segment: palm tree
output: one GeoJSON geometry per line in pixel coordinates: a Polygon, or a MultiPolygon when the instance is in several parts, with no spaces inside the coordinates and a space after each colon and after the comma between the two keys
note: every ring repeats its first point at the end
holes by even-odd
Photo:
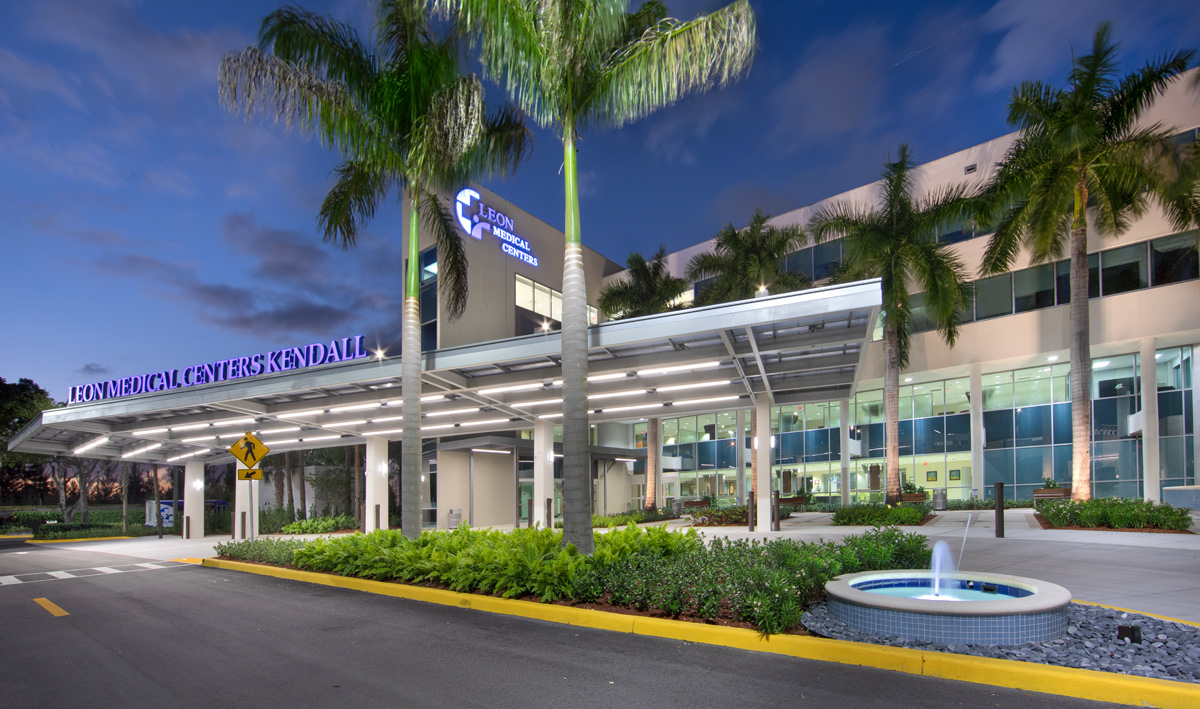
{"type": "Polygon", "coordinates": [[[938,232],[962,219],[969,205],[967,188],[963,185],[951,186],[916,200],[912,193],[911,156],[908,146],[901,144],[897,161],[886,163],[882,178],[879,207],[869,208],[857,204],[837,203],[821,208],[812,217],[808,229],[819,240],[843,237],[843,262],[839,279],[881,278],[883,312],[884,394],[886,454],[886,499],[889,504],[899,501],[899,374],[909,361],[912,319],[910,288],[923,289],[926,310],[948,345],[955,345],[961,313],[970,303],[971,293],[962,261],[952,253],[948,245],[937,241],[938,232]]]}
{"type": "Polygon", "coordinates": [[[234,110],[243,110],[248,117],[259,111],[316,136],[346,158],[335,170],[337,180],[318,212],[324,240],[350,247],[393,187],[410,200],[403,314],[401,361],[403,428],[401,503],[402,532],[411,538],[420,534],[420,336],[418,312],[418,236],[421,217],[437,243],[441,295],[451,320],[461,315],[467,302],[466,257],[450,216],[439,204],[435,193],[481,172],[504,172],[518,165],[530,142],[520,112],[509,108],[486,118],[481,84],[475,76],[459,74],[460,47],[453,33],[439,40],[433,34],[426,0],[381,0],[377,13],[375,53],[366,47],[352,28],[299,8],[278,9],[263,20],[258,46],[225,56],[219,69],[222,100],[234,110]]]}
{"type": "Polygon", "coordinates": [[[626,279],[610,282],[601,289],[598,299],[598,307],[607,318],[617,319],[661,313],[678,308],[676,301],[690,288],[688,280],[670,274],[665,263],[666,245],[660,247],[648,262],[641,253],[632,252],[626,260],[627,274],[626,279]]]}
{"type": "Polygon", "coordinates": [[[439,9],[455,12],[459,21],[478,37],[485,72],[501,80],[517,103],[540,125],[560,131],[564,154],[565,216],[565,249],[562,328],[564,544],[572,544],[589,556],[594,546],[588,500],[590,493],[587,407],[587,323],[585,278],[582,263],[576,144],[580,131],[592,122],[616,128],[643,117],[689,93],[733,81],[748,69],[755,49],[754,17],[747,0],[740,0],[716,12],[688,22],[666,19],[663,3],[653,0],[631,14],[625,14],[626,0],[531,0],[498,3],[493,0],[434,0],[439,9]]]}
{"type": "Polygon", "coordinates": [[[787,271],[782,265],[786,255],[806,244],[806,237],[799,226],[776,227],[768,224],[769,216],[758,209],[747,227],[739,231],[727,223],[715,238],[712,251],[695,255],[688,265],[688,279],[697,283],[709,279],[714,280],[697,293],[696,305],[707,305],[742,300],[754,297],[756,292],[784,293],[806,288],[811,284],[805,276],[787,271]]]}
{"type": "Polygon", "coordinates": [[[1015,89],[1008,110],[1008,123],[1022,132],[996,169],[980,208],[980,220],[995,226],[981,266],[984,274],[1007,272],[1023,246],[1036,264],[1057,259],[1066,251],[1070,259],[1070,370],[1073,442],[1072,497],[1080,501],[1091,498],[1091,372],[1087,240],[1089,215],[1097,232],[1111,236],[1125,231],[1131,219],[1143,214],[1152,196],[1161,195],[1165,187],[1158,161],[1150,159],[1165,150],[1170,133],[1158,124],[1138,126],[1140,115],[1188,65],[1193,52],[1177,52],[1117,81],[1116,52],[1108,22],[1097,27],[1091,53],[1075,59],[1064,90],[1036,82],[1025,82],[1015,89]]]}

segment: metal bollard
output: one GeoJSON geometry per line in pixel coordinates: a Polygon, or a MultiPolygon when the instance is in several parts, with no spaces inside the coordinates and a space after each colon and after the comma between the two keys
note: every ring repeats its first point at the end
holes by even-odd
{"type": "Polygon", "coordinates": [[[995,513],[996,517],[995,534],[995,538],[1004,538],[1005,534],[1004,523],[1004,482],[995,482],[995,513]]]}
{"type": "Polygon", "coordinates": [[[777,532],[781,530],[780,495],[779,491],[775,490],[773,493],[772,516],[773,514],[772,525],[772,530],[777,532]]]}
{"type": "Polygon", "coordinates": [[[545,509],[546,528],[553,529],[553,498],[546,498],[545,509]]]}

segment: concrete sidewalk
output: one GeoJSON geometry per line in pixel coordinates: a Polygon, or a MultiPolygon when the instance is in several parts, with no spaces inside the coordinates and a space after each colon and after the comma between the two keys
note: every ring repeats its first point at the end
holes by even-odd
{"type": "MultiPolygon", "coordinates": [[[[994,538],[994,511],[940,512],[929,525],[904,529],[928,535],[931,543],[945,539],[956,559],[962,552],[962,566],[965,570],[994,572],[1041,579],[1065,586],[1076,599],[1172,617],[1200,624],[1200,535],[1060,530],[1042,530],[1034,519],[1032,509],[1015,509],[1005,511],[1005,539],[994,538]],[[966,528],[969,515],[971,520],[969,533],[966,528]]],[[[215,556],[214,545],[229,541],[224,535],[186,541],[175,537],[154,537],[96,542],[64,542],[47,546],[106,554],[134,556],[154,560],[215,556]]],[[[706,528],[698,530],[706,537],[763,539],[781,537],[807,541],[836,540],[850,534],[859,534],[870,528],[831,526],[829,513],[803,513],[782,522],[781,532],[749,532],[744,528],[706,528]]],[[[682,529],[687,523],[679,520],[669,526],[682,529]]]]}

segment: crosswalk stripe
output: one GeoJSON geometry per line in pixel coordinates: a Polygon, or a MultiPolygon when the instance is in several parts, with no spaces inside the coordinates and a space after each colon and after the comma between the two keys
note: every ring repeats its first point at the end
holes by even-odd
{"type": "Polygon", "coordinates": [[[108,567],[95,567],[94,570],[99,571],[106,574],[121,573],[119,570],[108,567]]]}
{"type": "Polygon", "coordinates": [[[55,578],[63,579],[76,578],[73,574],[68,573],[64,571],[51,571],[45,573],[55,578]]]}
{"type": "Polygon", "coordinates": [[[4,585],[17,584],[23,583],[18,579],[14,576],[0,576],[0,586],[4,585]]]}

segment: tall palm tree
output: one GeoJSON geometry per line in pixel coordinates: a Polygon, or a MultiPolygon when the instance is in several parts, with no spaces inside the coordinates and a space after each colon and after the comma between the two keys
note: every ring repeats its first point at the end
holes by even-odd
{"type": "Polygon", "coordinates": [[[660,247],[648,262],[641,253],[632,252],[626,260],[627,274],[625,279],[612,281],[601,289],[597,303],[600,310],[608,319],[619,319],[661,313],[677,308],[676,300],[689,289],[690,285],[687,280],[670,274],[665,263],[666,245],[660,247]]]}
{"type": "Polygon", "coordinates": [[[1165,187],[1158,161],[1151,158],[1165,149],[1170,133],[1159,124],[1139,126],[1140,115],[1190,63],[1192,51],[1177,52],[1117,80],[1116,51],[1108,22],[1098,25],[1091,53],[1075,59],[1065,88],[1057,88],[1035,81],[1023,83],[1015,89],[1008,110],[1008,123],[1022,132],[997,168],[982,202],[981,221],[995,226],[981,266],[985,274],[1007,272],[1023,247],[1036,263],[1058,259],[1067,251],[1070,259],[1070,371],[1072,414],[1072,498],[1079,500],[1091,498],[1091,372],[1087,241],[1089,216],[1100,235],[1118,235],[1147,208],[1150,197],[1160,195],[1165,187]]]}
{"type": "Polygon", "coordinates": [[[258,46],[226,55],[219,70],[222,101],[249,117],[258,111],[316,136],[346,159],[334,170],[338,180],[323,202],[318,215],[325,241],[351,247],[381,201],[396,187],[409,202],[401,355],[403,431],[401,501],[402,532],[411,538],[420,534],[420,335],[418,299],[419,224],[422,219],[438,245],[439,290],[450,319],[459,317],[466,306],[466,257],[451,218],[438,201],[435,193],[481,172],[502,172],[516,167],[527,149],[530,139],[519,110],[505,109],[486,117],[480,80],[459,72],[460,50],[455,34],[435,37],[427,0],[382,0],[378,6],[374,52],[364,45],[353,28],[295,6],[277,10],[263,19],[258,46]]]}
{"type": "Polygon", "coordinates": [[[912,319],[910,288],[924,290],[926,310],[947,343],[952,346],[957,338],[961,313],[970,302],[971,292],[961,260],[951,252],[948,245],[937,241],[939,232],[962,219],[968,210],[968,191],[964,185],[950,186],[917,199],[913,195],[911,155],[908,146],[901,144],[897,161],[886,163],[882,177],[880,203],[875,207],[840,202],[822,208],[814,214],[807,229],[819,240],[843,237],[843,261],[839,279],[881,278],[883,313],[884,393],[886,456],[886,499],[889,504],[900,500],[899,454],[899,374],[909,361],[912,319]]]}
{"type": "Polygon", "coordinates": [[[805,244],[807,238],[799,226],[776,227],[768,224],[769,216],[758,209],[747,227],[739,230],[727,223],[715,238],[712,251],[698,254],[691,259],[687,267],[688,279],[696,283],[709,279],[714,280],[697,294],[696,305],[707,305],[748,299],[764,288],[771,293],[784,293],[806,288],[811,284],[805,276],[787,271],[782,264],[785,257],[805,244]]]}
{"type": "Polygon", "coordinates": [[[560,131],[564,154],[565,216],[565,249],[562,328],[564,544],[574,544],[583,554],[590,554],[594,545],[588,501],[591,487],[588,456],[586,287],[582,261],[576,145],[580,131],[593,122],[614,128],[643,117],[689,93],[730,82],[747,70],[754,54],[754,17],[747,0],[740,0],[716,12],[685,23],[666,18],[663,3],[653,0],[631,14],[626,14],[627,0],[434,0],[437,6],[453,13],[478,38],[484,72],[501,80],[516,101],[537,124],[560,131]]]}

